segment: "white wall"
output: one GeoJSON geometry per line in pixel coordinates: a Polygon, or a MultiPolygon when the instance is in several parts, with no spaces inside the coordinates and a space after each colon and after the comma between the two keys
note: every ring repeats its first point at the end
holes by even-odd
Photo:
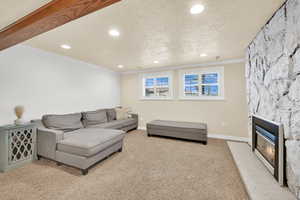
{"type": "MultiPolygon", "coordinates": [[[[245,75],[244,63],[237,63],[224,65],[224,76],[225,98],[224,100],[178,100],[179,82],[178,70],[174,71],[173,81],[174,95],[174,99],[170,100],[141,100],[139,88],[140,88],[139,74],[125,74],[121,76],[121,105],[127,107],[131,107],[133,111],[139,113],[139,123],[140,127],[146,127],[146,123],[156,119],[181,121],[200,122],[207,123],[209,134],[237,137],[244,139],[248,138],[247,129],[247,110],[245,84],[245,75]]],[[[210,66],[214,68],[219,66],[210,66]]]]}
{"type": "Polygon", "coordinates": [[[40,118],[43,114],[50,113],[66,113],[77,112],[102,108],[112,107],[120,104],[120,78],[119,74],[98,66],[90,64],[67,57],[59,55],[22,45],[19,45],[0,52],[0,126],[5,124],[12,123],[15,118],[13,110],[16,105],[24,105],[26,110],[24,117],[25,120],[40,118]]]}

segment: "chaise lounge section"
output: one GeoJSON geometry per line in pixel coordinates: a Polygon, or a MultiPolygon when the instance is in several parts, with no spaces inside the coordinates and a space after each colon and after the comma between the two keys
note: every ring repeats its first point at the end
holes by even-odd
{"type": "Polygon", "coordinates": [[[121,152],[123,147],[123,140],[126,132],[133,129],[136,129],[138,125],[138,116],[134,114],[129,118],[118,120],[116,118],[116,112],[112,109],[103,109],[94,111],[62,115],[44,115],[41,120],[32,120],[38,126],[37,133],[37,152],[38,158],[42,157],[56,161],[58,165],[63,164],[81,169],[83,175],[87,174],[90,167],[112,154],[116,152],[121,152]]]}

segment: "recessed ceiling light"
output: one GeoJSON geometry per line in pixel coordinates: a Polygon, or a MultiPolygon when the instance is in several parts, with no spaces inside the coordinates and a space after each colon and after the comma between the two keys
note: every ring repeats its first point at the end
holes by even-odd
{"type": "Polygon", "coordinates": [[[121,69],[125,67],[122,65],[118,65],[118,69],[119,67],[121,69]]]}
{"type": "Polygon", "coordinates": [[[206,57],[208,55],[204,53],[199,56],[201,57],[206,57]]]}
{"type": "Polygon", "coordinates": [[[109,34],[114,37],[116,37],[120,36],[120,32],[119,31],[115,29],[111,29],[110,31],[109,29],[109,34]]]}
{"type": "Polygon", "coordinates": [[[190,8],[190,13],[193,14],[193,15],[202,13],[204,10],[205,9],[203,5],[199,4],[192,6],[191,10],[190,8]]]}
{"type": "Polygon", "coordinates": [[[154,61],[155,64],[158,64],[160,62],[158,61],[154,61]]]}
{"type": "Polygon", "coordinates": [[[71,46],[66,44],[64,44],[60,46],[62,47],[60,48],[67,49],[71,49],[71,46]]]}

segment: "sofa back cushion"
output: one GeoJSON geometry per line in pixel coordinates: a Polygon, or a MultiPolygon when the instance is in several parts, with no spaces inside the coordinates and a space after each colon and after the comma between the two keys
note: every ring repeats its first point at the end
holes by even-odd
{"type": "Polygon", "coordinates": [[[116,110],[112,108],[110,109],[108,109],[106,110],[107,114],[107,118],[108,122],[116,120],[116,110]]]}
{"type": "Polygon", "coordinates": [[[107,114],[105,109],[103,109],[101,110],[91,111],[87,112],[83,112],[82,115],[82,121],[84,126],[87,127],[103,123],[106,123],[108,121],[107,118],[107,114]]]}
{"type": "Polygon", "coordinates": [[[45,115],[42,117],[42,121],[46,128],[58,130],[63,130],[61,131],[68,132],[73,131],[78,129],[83,128],[82,121],[81,123],[82,114],[80,113],[72,113],[74,114],[56,115],[45,115]]]}

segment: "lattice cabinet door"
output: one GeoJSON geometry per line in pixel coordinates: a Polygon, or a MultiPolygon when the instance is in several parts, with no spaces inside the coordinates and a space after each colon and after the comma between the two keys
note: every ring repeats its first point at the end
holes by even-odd
{"type": "Polygon", "coordinates": [[[11,126],[0,127],[0,150],[1,148],[0,157],[0,171],[6,171],[12,168],[15,168],[33,160],[36,158],[36,127],[32,124],[23,124],[25,125],[11,126]]]}

